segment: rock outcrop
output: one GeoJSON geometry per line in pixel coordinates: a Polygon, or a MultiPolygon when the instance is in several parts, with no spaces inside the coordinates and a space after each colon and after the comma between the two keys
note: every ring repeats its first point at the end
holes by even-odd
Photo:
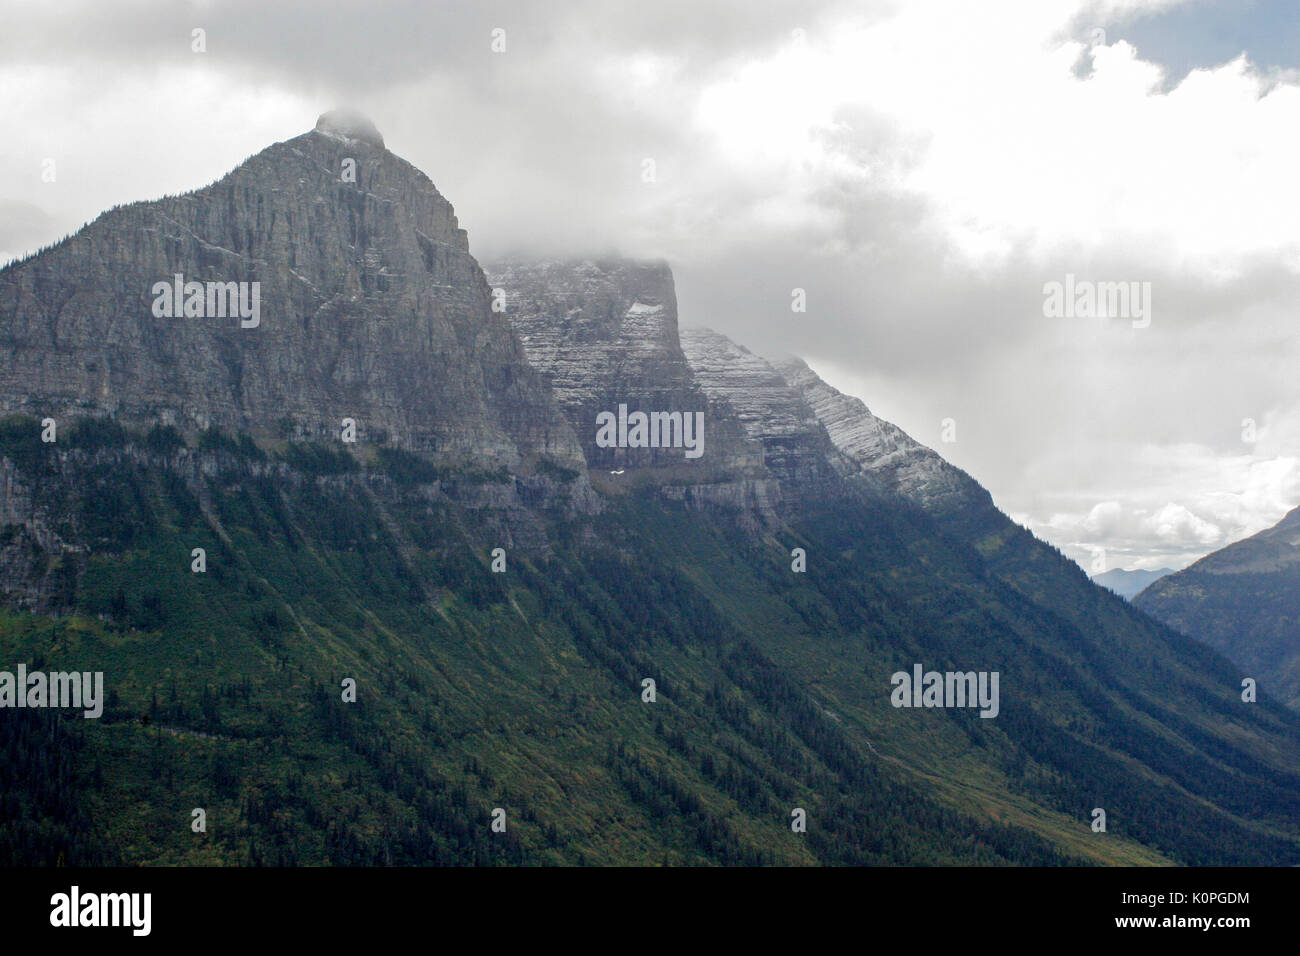
{"type": "Polygon", "coordinates": [[[311,132],[269,147],[212,185],[188,194],[113,209],[56,247],[0,271],[0,412],[25,412],[39,416],[110,415],[126,423],[164,422],[188,430],[216,427],[266,437],[339,438],[342,418],[355,419],[360,441],[387,441],[452,466],[505,467],[526,473],[539,458],[580,471],[583,460],[575,435],[526,357],[509,323],[490,309],[489,290],[451,206],[423,173],[387,150],[373,124],[354,115],[330,113],[311,132]],[[204,285],[195,298],[184,288],[184,302],[166,302],[177,277],[204,285]],[[227,293],[241,291],[246,312],[235,317],[227,293]]]}
{"type": "Polygon", "coordinates": [[[681,334],[682,347],[697,381],[713,399],[726,402],[736,415],[750,439],[762,445],[763,465],[781,482],[788,493],[831,492],[838,479],[857,470],[857,466],[842,455],[807,402],[772,364],[722,335],[708,329],[684,329],[681,334]]]}
{"type": "Polygon", "coordinates": [[[770,513],[780,500],[781,489],[764,465],[761,445],[751,438],[726,398],[702,388],[681,347],[673,276],[666,263],[619,260],[501,262],[487,265],[487,274],[523,344],[529,361],[546,375],[581,442],[596,486],[611,492],[650,485],[661,487],[667,495],[702,505],[717,504],[770,513]],[[704,432],[703,453],[692,459],[683,447],[603,447],[597,440],[600,414],[618,413],[621,405],[629,412],[701,413],[704,432]]]}

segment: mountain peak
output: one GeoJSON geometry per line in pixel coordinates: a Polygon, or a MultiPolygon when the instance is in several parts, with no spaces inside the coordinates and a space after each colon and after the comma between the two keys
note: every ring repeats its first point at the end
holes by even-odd
{"type": "Polygon", "coordinates": [[[316,131],[332,138],[359,141],[382,149],[385,145],[382,135],[372,121],[362,113],[347,109],[338,109],[321,114],[315,125],[316,131]]]}
{"type": "Polygon", "coordinates": [[[524,476],[542,459],[581,474],[582,449],[505,317],[493,313],[489,289],[451,206],[425,174],[382,147],[383,137],[369,120],[347,110],[321,115],[314,130],[264,149],[216,182],[190,193],[111,209],[68,240],[0,273],[0,336],[6,347],[0,375],[0,414],[40,412],[40,417],[109,416],[126,425],[170,425],[187,434],[216,429],[270,441],[339,441],[344,417],[356,424],[361,444],[384,444],[461,469],[513,468],[524,476]],[[214,295],[185,292],[185,322],[159,293],[169,282],[214,295]],[[74,321],[60,320],[61,302],[83,302],[74,321]],[[54,368],[45,357],[54,339],[63,360],[54,368]],[[154,397],[165,382],[167,401],[154,397]]]}

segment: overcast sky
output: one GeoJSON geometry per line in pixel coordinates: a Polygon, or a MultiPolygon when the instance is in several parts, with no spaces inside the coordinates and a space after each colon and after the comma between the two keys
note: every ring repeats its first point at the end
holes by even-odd
{"type": "Polygon", "coordinates": [[[126,3],[0,2],[0,252],[20,254],[73,230],[110,205],[203,186],[268,144],[305,132],[326,109],[352,105],[373,117],[391,149],[425,171],[455,206],[476,256],[618,254],[669,259],[676,274],[682,324],[714,327],[758,352],[801,354],[828,379],[976,476],[1008,513],[1091,569],[1101,547],[1108,567],[1175,567],[1274,523],[1300,502],[1300,220],[1300,9],[1295,2],[1008,0],[1004,2],[697,0],[630,5],[601,2],[126,3]],[[1152,321],[1046,317],[1044,285],[1076,280],[1150,282],[1152,321]],[[792,289],[806,289],[807,313],[791,313],[792,289]],[[941,421],[956,421],[956,442],[941,441],[941,421]],[[206,52],[194,52],[194,29],[203,29],[206,52]],[[504,30],[504,52],[492,51],[495,30],[504,30]]]}

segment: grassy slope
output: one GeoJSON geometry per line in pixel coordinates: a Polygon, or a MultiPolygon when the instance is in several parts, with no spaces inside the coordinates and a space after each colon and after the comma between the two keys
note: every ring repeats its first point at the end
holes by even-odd
{"type": "Polygon", "coordinates": [[[457,509],[414,485],[343,473],[261,479],[233,455],[200,497],[169,469],[109,450],[93,461],[73,454],[56,467],[31,446],[11,450],[46,504],[92,545],[59,618],[18,613],[0,619],[0,661],[103,670],[114,699],[99,722],[8,711],[4,728],[16,760],[32,761],[42,734],[64,733],[67,765],[4,778],[7,819],[0,856],[30,862],[225,863],[593,862],[598,863],[1294,862],[1296,851],[1295,721],[1268,711],[1240,717],[1213,687],[1218,658],[1199,659],[1162,632],[1102,606],[1104,627],[1085,635],[1076,623],[1095,614],[1084,594],[1041,574],[1056,602],[1045,607],[1004,584],[963,541],[946,540],[923,516],[868,506],[808,514],[790,541],[750,541],[721,521],[629,496],[592,524],[554,521],[549,554],[510,548],[506,575],[489,572],[489,550],[508,541],[510,515],[457,509]],[[890,708],[889,673],[917,662],[936,667],[1002,671],[1002,716],[890,708]],[[792,575],[787,552],[796,543],[809,548],[809,573],[792,575]],[[1089,810],[1107,807],[1109,833],[1090,833],[1089,810]],[[809,833],[789,832],[790,808],[808,810],[809,833]],[[192,547],[207,548],[208,573],[189,572],[192,547]],[[359,703],[340,702],[342,677],[357,678],[359,703]],[[189,831],[191,808],[207,809],[208,833],[189,831]],[[490,833],[489,813],[506,807],[508,833],[490,833]],[[657,679],[658,703],[640,702],[642,677],[657,679]],[[1133,655],[1140,674],[1113,673],[1133,655]]]}

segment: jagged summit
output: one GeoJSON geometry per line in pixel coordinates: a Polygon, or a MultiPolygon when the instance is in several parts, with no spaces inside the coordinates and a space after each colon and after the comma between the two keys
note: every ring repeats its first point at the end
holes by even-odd
{"type": "Polygon", "coordinates": [[[336,109],[322,114],[315,123],[315,131],[335,139],[359,141],[383,149],[385,145],[383,137],[373,122],[366,116],[358,111],[347,109],[336,109]]]}
{"type": "Polygon", "coordinates": [[[0,335],[7,351],[0,372],[0,412],[55,417],[110,416],[123,424],[248,433],[260,440],[337,441],[343,418],[354,420],[362,440],[434,456],[447,466],[525,469],[544,457],[575,472],[582,467],[581,448],[507,321],[491,310],[490,291],[451,206],[425,174],[389,151],[369,120],[341,111],[321,116],[316,129],[262,150],[216,182],[188,194],[111,209],[65,242],[0,273],[0,335]],[[182,290],[168,307],[166,290],[180,283],[182,290]]]}

